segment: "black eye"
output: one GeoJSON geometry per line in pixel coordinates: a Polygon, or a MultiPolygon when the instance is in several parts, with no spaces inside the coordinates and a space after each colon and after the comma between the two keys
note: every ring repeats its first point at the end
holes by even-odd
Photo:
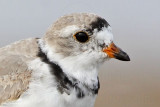
{"type": "Polygon", "coordinates": [[[88,41],[89,39],[89,37],[87,33],[83,32],[79,32],[75,34],[74,37],[78,42],[84,43],[88,41]]]}

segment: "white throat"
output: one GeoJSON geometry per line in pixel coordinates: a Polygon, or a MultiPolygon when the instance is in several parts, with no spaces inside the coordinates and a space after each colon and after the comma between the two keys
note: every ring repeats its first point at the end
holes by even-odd
{"type": "Polygon", "coordinates": [[[96,62],[91,60],[93,59],[94,61],[94,57],[89,60],[87,60],[88,58],[87,53],[82,54],[84,55],[74,56],[70,56],[65,58],[61,55],[57,53],[56,53],[54,49],[49,47],[42,39],[39,39],[38,44],[39,42],[40,47],[42,50],[47,56],[50,61],[57,64],[62,68],[64,73],[70,77],[70,76],[77,79],[78,80],[82,83],[89,85],[92,87],[93,86],[95,86],[95,84],[98,84],[98,78],[97,80],[98,74],[98,66],[97,62],[95,63],[93,62],[96,62]]]}

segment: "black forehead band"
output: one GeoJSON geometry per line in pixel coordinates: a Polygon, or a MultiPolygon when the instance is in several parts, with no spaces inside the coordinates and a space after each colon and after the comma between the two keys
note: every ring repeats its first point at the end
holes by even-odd
{"type": "Polygon", "coordinates": [[[110,26],[108,22],[104,19],[100,17],[97,17],[96,21],[95,21],[90,24],[91,28],[90,28],[86,30],[92,34],[93,34],[94,29],[98,29],[96,30],[101,31],[103,27],[107,27],[110,26]]]}

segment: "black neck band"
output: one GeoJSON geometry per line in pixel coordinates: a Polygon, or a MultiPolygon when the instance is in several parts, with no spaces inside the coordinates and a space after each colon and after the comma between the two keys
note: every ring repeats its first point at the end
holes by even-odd
{"type": "MultiPolygon", "coordinates": [[[[79,98],[83,98],[85,95],[85,93],[83,91],[78,85],[80,83],[77,79],[70,77],[69,77],[64,73],[62,69],[59,65],[52,62],[48,59],[47,55],[43,52],[41,48],[39,46],[39,53],[38,51],[37,58],[38,56],[41,60],[43,62],[49,65],[50,69],[50,71],[54,76],[55,77],[58,84],[57,88],[61,93],[65,92],[69,95],[71,90],[74,89],[76,89],[77,93],[77,97],[79,98]]],[[[84,87],[94,95],[95,94],[97,94],[100,86],[99,83],[99,79],[98,81],[98,88],[94,88],[94,89],[89,88],[89,86],[83,85],[84,87]]]]}

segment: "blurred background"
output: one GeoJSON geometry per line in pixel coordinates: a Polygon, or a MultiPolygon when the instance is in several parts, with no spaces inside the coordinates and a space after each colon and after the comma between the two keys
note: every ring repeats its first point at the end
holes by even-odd
{"type": "Polygon", "coordinates": [[[95,107],[160,107],[160,0],[94,0],[24,0],[0,0],[0,47],[4,46],[15,41],[31,37],[39,37],[43,36],[48,27],[58,18],[63,15],[75,12],[88,12],[95,13],[105,18],[109,22],[112,27],[114,36],[114,42],[125,51],[130,55],[131,61],[129,62],[123,62],[113,59],[107,62],[101,67],[100,72],[100,78],[101,86],[100,91],[98,97],[96,101],[95,107]]]}

